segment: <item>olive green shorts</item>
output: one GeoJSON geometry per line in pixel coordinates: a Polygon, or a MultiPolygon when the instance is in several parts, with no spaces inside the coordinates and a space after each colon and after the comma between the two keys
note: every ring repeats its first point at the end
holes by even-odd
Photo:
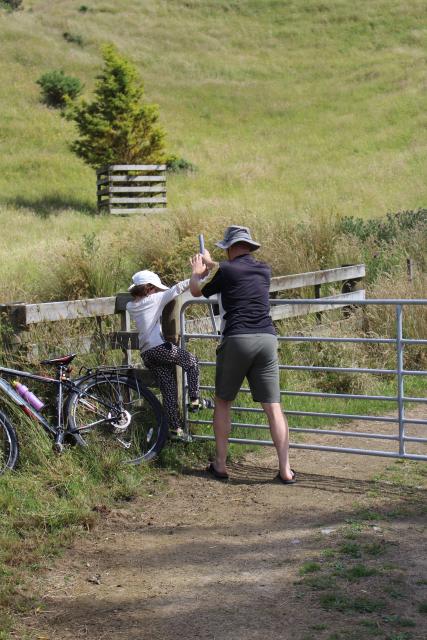
{"type": "Polygon", "coordinates": [[[242,334],[224,337],[216,349],[216,370],[215,385],[216,395],[223,400],[231,401],[235,398],[246,376],[252,395],[253,400],[257,402],[270,403],[280,402],[280,393],[277,336],[266,333],[258,333],[254,334],[242,334]]]}

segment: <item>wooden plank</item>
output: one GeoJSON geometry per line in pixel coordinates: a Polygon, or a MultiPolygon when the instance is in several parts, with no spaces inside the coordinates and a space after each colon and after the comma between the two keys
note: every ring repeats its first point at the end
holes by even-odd
{"type": "Polygon", "coordinates": [[[115,311],[115,297],[103,297],[105,298],[86,299],[73,301],[55,302],[35,304],[30,304],[25,306],[25,325],[41,322],[52,321],[70,320],[97,316],[112,315],[115,311]]]}
{"type": "Polygon", "coordinates": [[[168,207],[143,207],[137,208],[119,209],[115,208],[110,209],[110,214],[119,215],[141,214],[166,212],[168,207]]]}
{"type": "Polygon", "coordinates": [[[122,186],[118,187],[114,186],[110,186],[109,189],[105,189],[98,192],[99,195],[102,195],[112,193],[166,193],[166,186],[135,186],[137,187],[129,186],[122,186]]]}
{"type": "Polygon", "coordinates": [[[166,171],[166,165],[164,164],[155,165],[157,164],[143,165],[127,165],[119,164],[117,165],[109,165],[108,169],[111,171],[123,170],[126,171],[134,171],[138,170],[143,171],[152,171],[150,170],[159,171],[166,171]]]}
{"type": "Polygon", "coordinates": [[[97,181],[97,187],[112,182],[159,182],[166,183],[166,176],[143,176],[139,175],[135,176],[127,175],[111,175],[110,177],[97,181]]]}
{"type": "MultiPolygon", "coordinates": [[[[342,294],[335,296],[330,296],[324,299],[335,300],[342,299],[343,303],[339,305],[331,305],[326,303],[319,305],[297,305],[292,303],[284,305],[272,305],[271,310],[271,316],[273,320],[277,320],[306,315],[309,313],[315,313],[322,311],[345,307],[354,302],[357,304],[357,300],[361,300],[365,299],[365,291],[361,290],[350,294],[342,294]]],[[[186,331],[189,333],[212,333],[212,323],[210,317],[204,317],[191,320],[193,319],[186,320],[186,331]]],[[[215,316],[215,324],[218,332],[220,329],[221,320],[220,316],[215,316]]]]}
{"type": "Polygon", "coordinates": [[[166,182],[166,175],[159,175],[155,176],[151,175],[113,175],[109,177],[111,182],[166,182]]]}
{"type": "Polygon", "coordinates": [[[365,290],[360,290],[354,292],[332,296],[324,297],[325,303],[321,304],[301,304],[299,305],[290,303],[285,305],[272,305],[271,310],[271,316],[273,320],[275,320],[306,315],[310,313],[317,313],[321,311],[327,311],[348,306],[353,303],[357,304],[357,300],[365,300],[365,290]],[[342,304],[338,305],[327,304],[327,300],[342,300],[342,304]]]}
{"type": "Polygon", "coordinates": [[[109,199],[111,204],[138,204],[136,203],[145,204],[154,203],[158,204],[159,203],[167,203],[167,197],[140,198],[132,197],[128,198],[124,197],[113,197],[109,199]]]}
{"type": "Polygon", "coordinates": [[[166,193],[166,186],[162,185],[157,185],[155,186],[118,186],[120,187],[115,186],[111,186],[109,189],[110,193],[121,193],[125,192],[134,193],[166,193]]]}
{"type": "Polygon", "coordinates": [[[301,288],[307,286],[311,286],[362,278],[365,276],[365,264],[359,264],[332,269],[276,277],[272,278],[270,289],[271,292],[280,291],[296,288],[301,288]]]}

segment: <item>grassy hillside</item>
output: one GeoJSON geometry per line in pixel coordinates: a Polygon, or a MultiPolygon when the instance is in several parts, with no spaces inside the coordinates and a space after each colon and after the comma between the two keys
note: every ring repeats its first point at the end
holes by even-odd
{"type": "Polygon", "coordinates": [[[356,5],[349,0],[150,0],[88,0],[82,12],[82,0],[24,0],[24,10],[12,13],[0,11],[1,69],[4,90],[0,97],[2,124],[0,140],[0,224],[7,230],[1,239],[0,297],[29,295],[28,273],[39,282],[49,273],[46,262],[62,253],[65,244],[93,231],[107,239],[116,237],[119,229],[126,235],[135,225],[135,221],[92,218],[95,196],[93,172],[69,152],[67,142],[74,136],[73,125],[41,104],[36,79],[46,71],[60,68],[84,81],[88,96],[100,66],[99,44],[109,40],[136,63],[145,82],[147,99],[160,104],[162,122],[167,130],[169,150],[193,162],[199,169],[193,174],[172,176],[169,181],[170,210],[180,218],[191,216],[240,222],[256,215],[267,221],[336,215],[378,216],[387,212],[424,206],[427,199],[427,167],[424,161],[427,143],[427,118],[425,108],[427,40],[427,6],[422,0],[362,0],[356,5]],[[64,40],[64,31],[82,39],[82,46],[64,40]],[[48,220],[37,220],[36,215],[58,214],[48,220]]]}

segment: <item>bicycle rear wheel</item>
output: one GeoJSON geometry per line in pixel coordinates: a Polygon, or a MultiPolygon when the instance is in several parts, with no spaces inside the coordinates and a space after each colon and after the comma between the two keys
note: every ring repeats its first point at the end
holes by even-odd
{"type": "Polygon", "coordinates": [[[135,464],[155,458],[164,446],[168,433],[167,419],[161,404],[151,391],[139,383],[135,378],[126,376],[121,372],[98,372],[79,383],[79,390],[71,394],[67,402],[68,432],[78,433],[87,444],[102,444],[119,452],[124,462],[135,464]]]}
{"type": "Polygon", "coordinates": [[[15,430],[5,414],[0,411],[0,475],[3,474],[6,470],[15,468],[18,461],[18,442],[15,430]]]}

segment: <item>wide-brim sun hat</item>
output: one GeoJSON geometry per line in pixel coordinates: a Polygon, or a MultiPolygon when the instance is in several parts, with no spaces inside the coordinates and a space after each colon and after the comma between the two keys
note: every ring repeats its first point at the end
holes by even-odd
{"type": "Polygon", "coordinates": [[[147,284],[150,284],[162,290],[166,290],[170,287],[165,286],[161,281],[159,276],[154,272],[147,270],[143,270],[135,273],[132,277],[132,284],[129,286],[128,291],[132,291],[135,287],[147,284]]]}
{"type": "Polygon", "coordinates": [[[254,251],[260,248],[261,245],[252,239],[250,231],[248,227],[239,226],[235,225],[230,225],[225,231],[223,240],[215,243],[215,245],[225,250],[229,248],[233,245],[237,243],[242,242],[248,244],[251,251],[254,251]]]}

